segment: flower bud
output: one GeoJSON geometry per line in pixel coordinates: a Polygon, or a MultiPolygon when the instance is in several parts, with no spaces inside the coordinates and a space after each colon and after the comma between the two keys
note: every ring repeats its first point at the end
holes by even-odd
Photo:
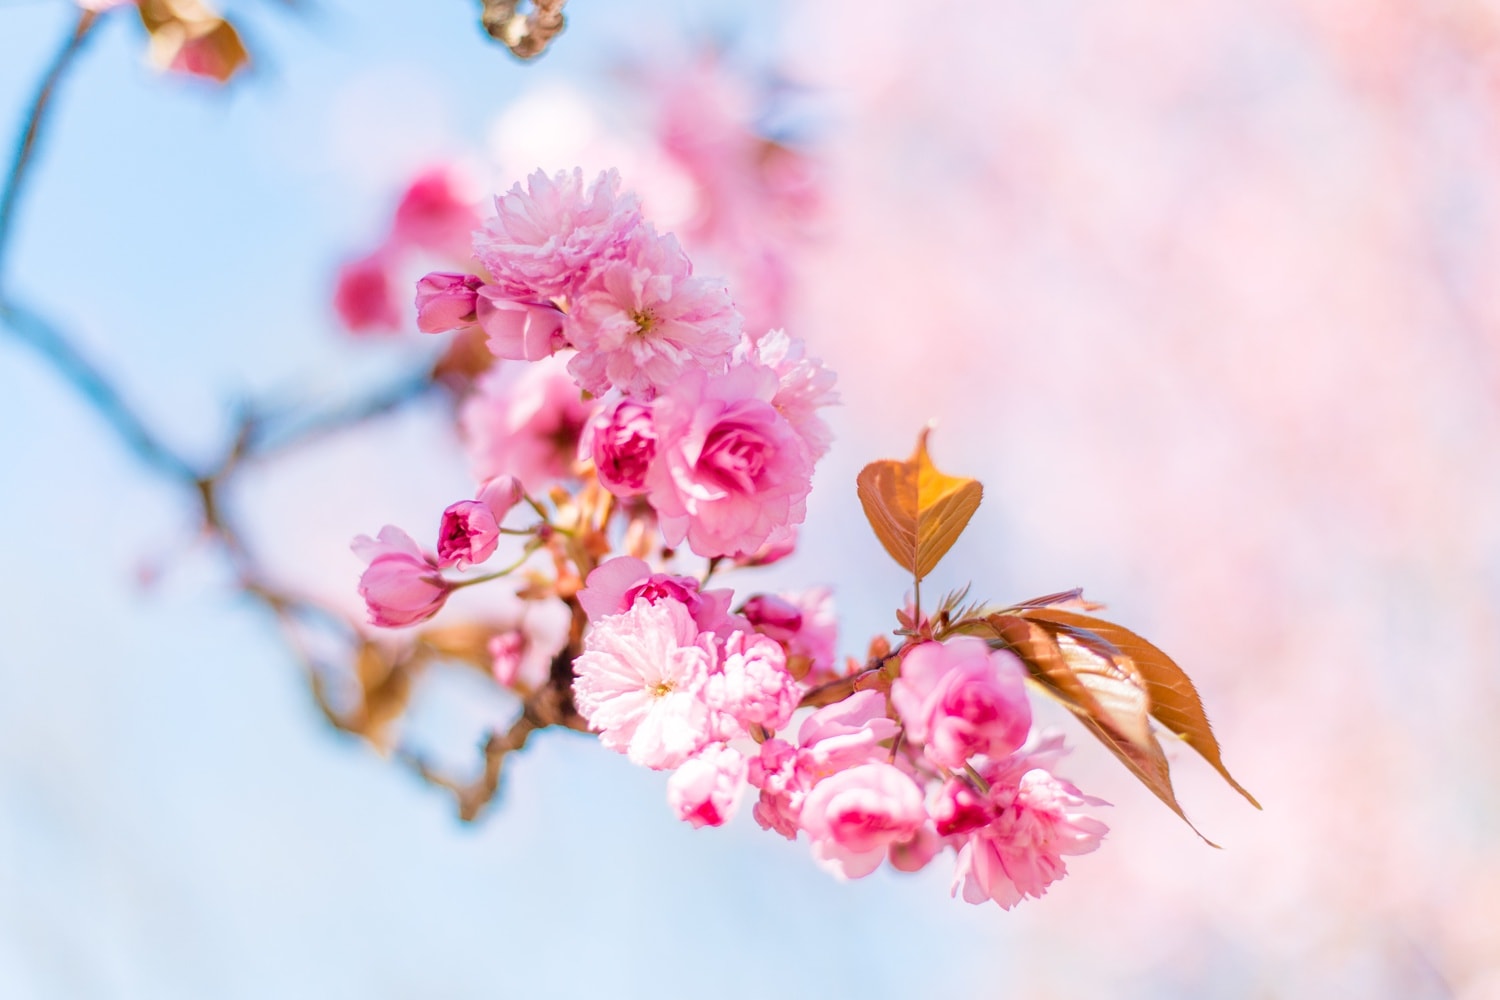
{"type": "Polygon", "coordinates": [[[763,594],[754,596],[747,600],[742,611],[754,626],[757,631],[784,644],[789,643],[802,627],[803,619],[801,610],[783,598],[763,594]]]}
{"type": "Polygon", "coordinates": [[[524,302],[505,299],[496,288],[484,286],[479,289],[475,307],[477,321],[486,334],[491,352],[499,359],[537,361],[550,356],[568,344],[563,332],[564,313],[551,303],[524,302]]]}
{"type": "Polygon", "coordinates": [[[361,577],[358,590],[366,602],[370,623],[382,627],[404,627],[429,619],[440,610],[452,588],[441,576],[433,558],[422,552],[411,538],[399,528],[388,525],[380,531],[377,540],[362,535],[356,538],[351,547],[368,565],[361,577]]]}
{"type": "Polygon", "coordinates": [[[498,523],[490,508],[482,502],[475,499],[454,503],[443,511],[437,547],[439,566],[465,569],[470,565],[481,563],[491,556],[498,545],[498,523]]]}
{"type": "Polygon", "coordinates": [[[476,309],[477,293],[483,282],[475,275],[442,272],[431,272],[418,281],[415,301],[418,329],[425,333],[439,333],[458,329],[476,322],[476,309]]]}

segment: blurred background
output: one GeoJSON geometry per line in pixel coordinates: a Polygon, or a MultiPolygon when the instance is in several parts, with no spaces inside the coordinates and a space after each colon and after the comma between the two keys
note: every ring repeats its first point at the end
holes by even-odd
{"type": "MultiPolygon", "coordinates": [[[[1223,850],[1208,848],[1066,718],[1053,714],[1076,748],[1063,773],[1111,803],[1109,839],[1045,896],[1008,913],[949,899],[947,865],[841,884],[743,814],[724,830],[690,830],[664,804],[664,780],[572,733],[544,732],[512,763],[501,803],[475,828],[459,825],[450,799],[326,724],[263,611],[236,595],[179,493],[142,470],[65,384],[11,337],[0,348],[0,996],[11,997],[1360,997],[1500,998],[1500,298],[1500,7],[1484,0],[1211,0],[1172,10],[1141,2],[569,2],[569,28],[538,63],[522,66],[478,31],[475,4],[322,1],[297,14],[249,1],[232,7],[256,67],[224,90],[148,69],[138,23],[110,14],[68,81],[15,231],[10,288],[55,316],[181,450],[207,457],[224,443],[238,398],[347,399],[434,350],[432,338],[344,333],[331,303],[337,268],[381,240],[400,190],[424,167],[454,163],[484,192],[502,190],[535,168],[618,166],[661,220],[688,215],[660,125],[674,101],[771,134],[805,155],[816,196],[769,244],[786,277],[780,317],[841,375],[837,443],[818,473],[799,555],[739,586],[834,586],[848,654],[889,628],[907,582],[874,541],[854,501],[853,476],[870,459],[905,456],[928,419],[939,466],[983,480],[987,496],[964,541],[934,574],[934,589],[975,582],[975,595],[1008,602],[1081,585],[1117,619],[1169,651],[1197,682],[1232,770],[1266,808],[1253,811],[1192,754],[1168,746],[1186,812],[1223,850]]],[[[425,525],[471,488],[447,410],[436,400],[252,470],[231,499],[279,577],[356,610],[353,534],[425,525]]],[[[77,15],[60,0],[0,4],[0,136],[14,136],[39,74],[77,15]]],[[[420,710],[465,748],[473,723],[460,685],[420,710]]]]}

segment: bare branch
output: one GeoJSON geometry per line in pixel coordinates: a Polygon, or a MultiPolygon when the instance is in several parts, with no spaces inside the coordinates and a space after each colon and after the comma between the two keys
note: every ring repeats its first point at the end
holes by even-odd
{"type": "Polygon", "coordinates": [[[61,81],[79,53],[98,17],[96,12],[84,10],[80,12],[77,22],[45,71],[25,118],[15,157],[6,178],[4,189],[0,196],[0,291],[4,288],[5,258],[14,225],[14,217],[21,193],[30,174],[29,168],[39,141],[45,130],[52,99],[61,81]]]}

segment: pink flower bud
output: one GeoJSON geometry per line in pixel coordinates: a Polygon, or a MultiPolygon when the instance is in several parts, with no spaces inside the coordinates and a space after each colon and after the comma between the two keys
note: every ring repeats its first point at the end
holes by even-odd
{"type": "Polygon", "coordinates": [[[752,597],[744,604],[743,613],[751,622],[757,631],[784,644],[789,643],[801,628],[803,619],[801,610],[789,602],[777,596],[764,594],[752,597]]]}
{"type": "Polygon", "coordinates": [[[456,502],[446,508],[442,516],[437,547],[439,566],[465,568],[470,565],[482,563],[492,555],[498,545],[498,523],[488,505],[476,500],[456,502]]]}
{"type": "Polygon", "coordinates": [[[510,510],[520,502],[524,495],[521,483],[514,475],[497,475],[481,485],[477,499],[489,507],[497,524],[501,523],[510,510]]]}
{"type": "Polygon", "coordinates": [[[438,333],[459,329],[475,322],[477,293],[482,284],[481,279],[473,275],[444,272],[431,272],[418,281],[415,301],[418,329],[425,333],[438,333]]]}
{"type": "Polygon", "coordinates": [[[368,564],[359,582],[359,592],[366,602],[370,623],[382,627],[404,627],[429,619],[440,610],[452,588],[441,576],[435,559],[421,551],[413,540],[400,529],[389,525],[380,530],[377,540],[358,535],[350,548],[368,564]]]}
{"type": "Polygon", "coordinates": [[[458,502],[449,506],[443,513],[439,531],[438,560],[440,566],[463,568],[486,561],[497,547],[500,523],[522,495],[520,484],[513,476],[503,475],[487,481],[481,489],[478,499],[458,502]]]}
{"type": "Polygon", "coordinates": [[[564,313],[550,302],[517,301],[505,298],[497,288],[482,285],[477,291],[476,320],[487,336],[489,349],[499,359],[537,361],[550,356],[567,345],[563,331],[564,313]]]}

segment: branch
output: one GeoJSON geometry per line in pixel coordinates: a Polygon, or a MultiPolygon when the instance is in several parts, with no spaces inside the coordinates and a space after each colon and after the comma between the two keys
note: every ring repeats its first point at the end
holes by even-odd
{"type": "Polygon", "coordinates": [[[38,142],[46,126],[48,113],[54,93],[78,54],[98,18],[97,12],[83,10],[70,33],[46,70],[25,119],[12,166],[7,175],[3,191],[0,195],[0,290],[4,287],[5,258],[14,225],[14,215],[29,174],[29,168],[38,142]]]}

